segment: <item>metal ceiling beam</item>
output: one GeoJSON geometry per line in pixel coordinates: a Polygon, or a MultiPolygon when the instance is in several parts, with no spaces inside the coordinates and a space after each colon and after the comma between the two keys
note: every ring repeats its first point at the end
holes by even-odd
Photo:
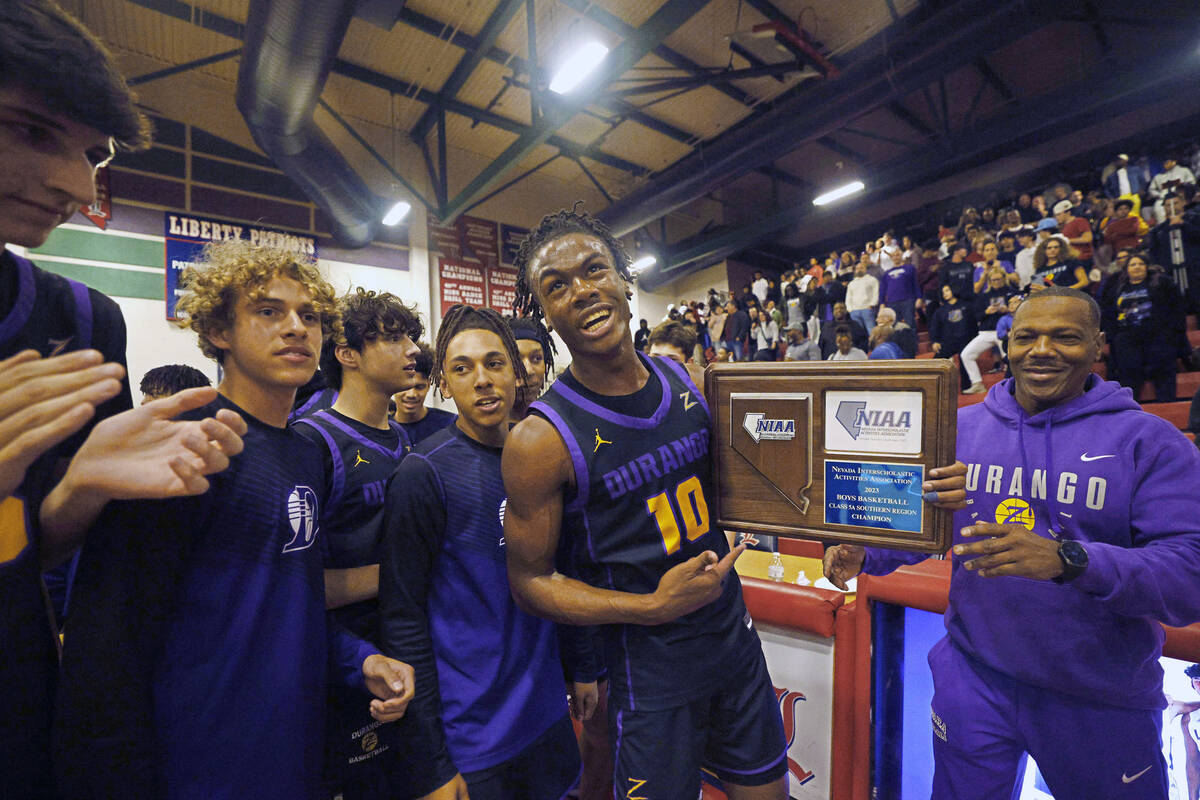
{"type": "Polygon", "coordinates": [[[237,56],[241,53],[241,47],[226,51],[181,64],[131,78],[127,82],[130,87],[138,86],[149,82],[183,73],[237,56]]]}
{"type": "Polygon", "coordinates": [[[547,107],[543,118],[522,135],[473,179],[442,211],[442,223],[451,222],[468,206],[500,182],[508,171],[523,160],[537,147],[543,143],[601,88],[616,80],[652,50],[654,46],[684,23],[705,4],[702,0],[667,0],[635,34],[609,53],[598,69],[585,79],[573,93],[576,101],[547,107]]]}
{"type": "MultiPolygon", "coordinates": [[[[1182,67],[1176,55],[1098,80],[1092,77],[1058,89],[1023,105],[1016,114],[1007,114],[966,141],[970,145],[950,156],[935,146],[894,159],[875,176],[868,191],[855,200],[858,205],[899,194],[979,164],[1019,152],[1053,138],[1070,135],[1070,131],[1105,117],[1164,100],[1200,79],[1200,64],[1193,61],[1182,67]]],[[[685,246],[671,251],[662,270],[655,270],[640,277],[652,289],[693,269],[702,268],[751,246],[780,231],[792,228],[802,221],[823,214],[839,214],[839,208],[818,209],[807,199],[740,229],[687,240],[685,246]]]]}
{"type": "Polygon", "coordinates": [[[785,170],[773,165],[768,165],[757,169],[756,171],[774,180],[790,185],[808,190],[813,190],[813,184],[785,170]]]}
{"type": "Polygon", "coordinates": [[[830,134],[860,116],[932,83],[940,76],[1011,40],[1014,13],[1028,8],[1024,0],[961,0],[895,39],[890,46],[847,67],[837,79],[803,84],[807,88],[769,113],[723,137],[659,173],[655,180],[627,195],[599,215],[620,236],[702,196],[731,179],[770,162],[802,144],[830,134]]]}
{"type": "Polygon", "coordinates": [[[937,135],[935,130],[929,126],[899,100],[895,100],[886,104],[886,109],[924,138],[932,138],[937,135]]]}
{"type": "Polygon", "coordinates": [[[745,69],[710,72],[689,77],[659,79],[625,88],[612,90],[602,94],[601,98],[635,96],[679,89],[697,88],[731,80],[738,80],[762,77],[776,77],[804,70],[807,66],[793,62],[781,64],[769,64],[745,69]]]}
{"type": "Polygon", "coordinates": [[[855,162],[860,165],[867,165],[869,161],[866,156],[840,143],[829,136],[821,136],[815,142],[833,151],[844,158],[855,162]]]}
{"type": "MultiPolygon", "coordinates": [[[[471,76],[480,63],[484,60],[500,35],[521,7],[525,0],[501,0],[485,23],[476,39],[475,47],[465,52],[452,72],[437,93],[444,97],[454,97],[471,76]]],[[[416,139],[424,138],[437,123],[437,109],[431,105],[424,112],[414,128],[413,134],[416,139]]]]}
{"type": "Polygon", "coordinates": [[[1003,79],[998,75],[984,56],[981,56],[974,61],[975,66],[987,83],[993,87],[1007,102],[1012,102],[1015,98],[1015,94],[1003,79]]]}

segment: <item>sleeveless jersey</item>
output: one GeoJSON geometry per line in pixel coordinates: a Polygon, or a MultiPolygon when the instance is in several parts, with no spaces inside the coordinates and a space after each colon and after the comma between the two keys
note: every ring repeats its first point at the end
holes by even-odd
{"type": "MultiPolygon", "coordinates": [[[[0,661],[0,794],[12,798],[35,797],[49,791],[49,733],[54,679],[58,668],[56,632],[44,599],[36,518],[39,505],[54,483],[55,465],[75,452],[96,422],[132,407],[127,379],[117,396],[98,407],[94,419],[79,432],[38,458],[28,469],[21,484],[11,496],[0,500],[0,644],[6,654],[0,661]]],[[[30,261],[0,247],[0,360],[32,348],[44,357],[94,347],[102,352],[106,360],[125,364],[125,326],[118,306],[110,299],[76,281],[40,269],[30,261]]],[[[65,593],[64,581],[59,583],[59,598],[65,593]]]]}
{"type": "MultiPolygon", "coordinates": [[[[325,567],[339,569],[380,563],[381,511],[384,503],[387,482],[403,458],[411,449],[408,438],[399,423],[389,419],[389,431],[370,428],[330,409],[322,409],[294,422],[292,426],[297,433],[318,445],[325,453],[328,476],[329,496],[321,522],[322,526],[325,567]]],[[[378,600],[372,599],[335,609],[333,613],[338,622],[356,635],[372,640],[377,636],[378,600]]]]}
{"type": "MultiPolygon", "coordinates": [[[[595,587],[635,593],[652,593],[667,570],[709,549],[722,558],[729,550],[724,534],[710,519],[708,502],[712,497],[710,448],[711,420],[704,398],[677,363],[640,354],[660,398],[652,415],[644,418],[618,413],[601,405],[605,400],[570,379],[557,381],[530,409],[554,425],[572,457],[576,487],[564,500],[560,553],[568,553],[574,576],[595,587]]],[[[722,595],[713,602],[672,622],[656,626],[602,625],[605,657],[613,701],[628,709],[654,710],[672,707],[710,694],[719,687],[723,675],[760,651],[746,613],[737,572],[729,572],[722,595]]]]}

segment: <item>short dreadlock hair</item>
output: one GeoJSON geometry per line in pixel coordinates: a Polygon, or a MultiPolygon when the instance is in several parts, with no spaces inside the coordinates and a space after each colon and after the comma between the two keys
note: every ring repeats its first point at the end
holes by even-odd
{"type": "Polygon", "coordinates": [[[359,287],[339,299],[338,308],[341,318],[341,332],[333,336],[328,347],[323,350],[321,358],[321,369],[329,387],[341,388],[343,369],[336,356],[336,347],[345,346],[361,354],[366,344],[378,338],[382,334],[405,334],[415,343],[425,331],[415,308],[407,305],[398,297],[390,293],[369,291],[359,287]]]}
{"type": "Polygon", "coordinates": [[[522,385],[526,378],[523,362],[513,334],[501,315],[489,308],[478,308],[470,305],[456,304],[446,313],[441,322],[436,341],[436,349],[430,383],[438,386],[439,395],[444,398],[440,385],[448,344],[461,332],[474,329],[490,331],[496,334],[501,340],[512,365],[517,385],[522,385]]]}
{"type": "Polygon", "coordinates": [[[574,210],[581,204],[577,202],[572,210],[563,209],[554,214],[545,216],[538,225],[521,243],[515,262],[518,273],[516,278],[514,308],[516,314],[540,321],[544,319],[544,312],[536,297],[536,289],[530,282],[528,267],[534,253],[546,243],[562,236],[574,233],[581,233],[594,236],[604,242],[609,250],[618,273],[629,283],[633,282],[629,257],[623,246],[606,225],[586,212],[574,210]]]}
{"type": "Polygon", "coordinates": [[[549,332],[541,320],[530,317],[514,317],[505,319],[516,339],[529,339],[538,341],[542,347],[544,360],[549,373],[553,373],[553,356],[557,351],[549,332]]]}
{"type": "Polygon", "coordinates": [[[145,373],[140,383],[140,390],[143,395],[153,397],[167,397],[185,389],[211,387],[211,381],[203,372],[191,366],[179,364],[171,364],[153,368],[145,373]]]}
{"type": "Polygon", "coordinates": [[[82,24],[51,0],[6,0],[0,4],[0,85],[26,87],[45,101],[46,105],[69,119],[88,126],[111,138],[117,147],[126,151],[137,151],[150,147],[151,127],[148,117],[136,107],[136,99],[107,49],[82,24]]]}

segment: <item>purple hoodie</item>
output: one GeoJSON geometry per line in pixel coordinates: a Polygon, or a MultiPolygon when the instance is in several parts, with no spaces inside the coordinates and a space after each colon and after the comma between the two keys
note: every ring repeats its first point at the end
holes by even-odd
{"type": "MultiPolygon", "coordinates": [[[[1158,622],[1178,627],[1200,620],[1200,451],[1165,420],[1141,411],[1129,390],[1090,375],[1083,395],[1032,417],[1013,398],[1013,378],[992,387],[984,403],[959,410],[957,456],[969,466],[966,486],[971,505],[955,513],[955,544],[964,541],[957,531],[976,521],[1027,522],[1038,535],[1082,541],[1089,555],[1089,566],[1081,576],[1066,585],[1015,577],[982,578],[954,560],[946,622],[949,637],[958,648],[995,670],[1024,682],[1096,702],[1128,708],[1159,709],[1165,706],[1159,658],[1164,635],[1158,622]]],[[[864,572],[879,576],[925,557],[919,554],[868,548],[864,572]]]]}

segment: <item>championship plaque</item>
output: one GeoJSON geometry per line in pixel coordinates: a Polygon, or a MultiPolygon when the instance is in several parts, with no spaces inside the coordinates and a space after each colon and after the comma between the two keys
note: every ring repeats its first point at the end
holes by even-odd
{"type": "Polygon", "coordinates": [[[952,538],[952,513],[934,508],[922,500],[922,485],[930,469],[954,463],[958,380],[955,364],[948,359],[913,359],[891,361],[718,363],[707,368],[704,391],[714,419],[715,519],[726,530],[944,554],[952,538]]]}

